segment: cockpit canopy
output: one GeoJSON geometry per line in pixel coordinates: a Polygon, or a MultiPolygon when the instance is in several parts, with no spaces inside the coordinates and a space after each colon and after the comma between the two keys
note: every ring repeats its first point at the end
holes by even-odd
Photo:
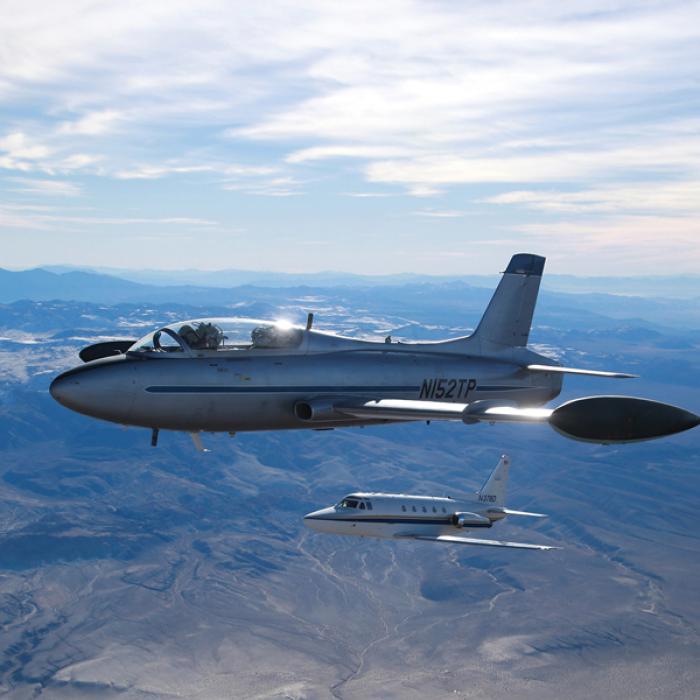
{"type": "Polygon", "coordinates": [[[189,320],[171,324],[146,335],[129,348],[129,352],[148,353],[159,353],[216,351],[233,351],[251,349],[281,349],[299,347],[303,338],[303,330],[286,322],[271,322],[242,318],[215,318],[209,319],[189,320]]]}

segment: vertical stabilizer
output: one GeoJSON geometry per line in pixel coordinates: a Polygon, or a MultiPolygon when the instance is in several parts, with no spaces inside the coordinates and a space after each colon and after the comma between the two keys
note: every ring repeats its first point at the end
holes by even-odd
{"type": "Polygon", "coordinates": [[[506,455],[502,455],[501,459],[481,489],[477,493],[479,501],[502,507],[505,506],[505,497],[509,474],[510,458],[506,455]]]}
{"type": "Polygon", "coordinates": [[[537,255],[520,253],[513,256],[476,330],[470,338],[480,341],[483,349],[526,346],[528,339],[544,266],[545,258],[537,255]]]}

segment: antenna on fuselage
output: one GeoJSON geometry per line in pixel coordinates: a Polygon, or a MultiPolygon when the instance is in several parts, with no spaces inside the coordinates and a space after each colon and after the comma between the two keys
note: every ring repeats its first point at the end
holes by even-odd
{"type": "Polygon", "coordinates": [[[307,316],[306,329],[308,331],[312,329],[314,319],[314,315],[313,312],[309,312],[307,316]]]}

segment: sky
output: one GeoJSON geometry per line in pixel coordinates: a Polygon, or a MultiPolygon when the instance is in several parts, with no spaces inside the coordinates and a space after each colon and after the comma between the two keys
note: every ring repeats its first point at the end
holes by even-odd
{"type": "Polygon", "coordinates": [[[0,266],[16,269],[52,264],[171,269],[239,269],[302,272],[333,270],[375,274],[410,272],[454,275],[498,272],[515,251],[547,255],[549,271],[587,275],[700,273],[700,2],[528,2],[376,1],[332,2],[87,1],[0,0],[0,266]]]}

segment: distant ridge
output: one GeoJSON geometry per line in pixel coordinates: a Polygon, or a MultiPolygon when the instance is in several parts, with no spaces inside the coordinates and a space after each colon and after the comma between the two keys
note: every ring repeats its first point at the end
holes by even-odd
{"type": "Polygon", "coordinates": [[[208,302],[209,297],[221,300],[222,290],[183,286],[161,287],[133,282],[109,275],[82,271],[77,271],[58,273],[39,268],[25,271],[10,271],[0,268],[0,303],[10,303],[21,300],[42,301],[58,300],[73,301],[84,301],[107,304],[134,302],[192,300],[193,297],[202,297],[202,301],[208,302]]]}
{"type": "Polygon", "coordinates": [[[472,279],[477,280],[484,286],[491,286],[497,275],[487,276],[449,276],[402,273],[386,275],[366,275],[344,272],[326,271],[307,273],[293,273],[228,269],[209,271],[192,269],[180,270],[155,270],[151,269],[133,270],[118,268],[88,268],[56,265],[40,268],[51,272],[60,273],[80,271],[107,275],[138,283],[159,286],[176,286],[180,285],[229,288],[247,285],[262,287],[276,287],[317,286],[315,287],[398,285],[417,283],[435,283],[455,281],[467,282],[472,279]]]}
{"type": "Polygon", "coordinates": [[[82,301],[99,301],[114,296],[121,298],[132,295],[143,298],[144,286],[136,283],[107,275],[90,272],[75,271],[59,274],[39,268],[22,271],[10,271],[0,268],[0,300],[4,303],[25,299],[36,301],[58,299],[82,301]]]}
{"type": "MultiPolygon", "coordinates": [[[[193,269],[183,270],[133,270],[103,267],[95,268],[58,265],[39,268],[46,271],[58,273],[82,272],[103,275],[141,285],[180,287],[231,288],[247,285],[276,288],[306,286],[319,287],[346,287],[392,286],[412,284],[439,284],[457,282],[477,287],[493,288],[498,276],[496,271],[490,275],[432,275],[412,273],[404,273],[384,275],[367,275],[342,272],[326,271],[310,273],[291,273],[229,269],[206,271],[193,269]]],[[[575,293],[600,293],[650,297],[684,298],[700,298],[700,275],[630,276],[597,276],[586,277],[546,273],[543,279],[543,289],[575,293]]]]}
{"type": "MultiPolygon", "coordinates": [[[[286,276],[269,273],[270,277],[253,278],[255,284],[241,284],[228,287],[185,284],[161,285],[145,284],[102,273],[79,270],[59,272],[39,268],[25,271],[9,271],[0,268],[0,303],[8,304],[24,300],[31,301],[85,302],[113,306],[119,304],[174,304],[199,307],[203,310],[237,308],[253,299],[263,299],[276,307],[281,306],[303,312],[314,309],[314,304],[339,295],[352,304],[376,308],[377,313],[390,313],[400,308],[412,308],[416,313],[437,303],[458,323],[472,312],[478,316],[484,309],[498,280],[498,276],[457,278],[404,275],[383,277],[379,280],[368,276],[335,276],[331,273],[286,276]]],[[[589,278],[596,292],[574,289],[556,289],[562,279],[571,286],[580,279],[555,277],[553,284],[544,284],[536,319],[544,313],[586,313],[604,308],[610,317],[621,319],[643,319],[660,325],[700,329],[700,278],[677,278],[675,293],[653,295],[654,286],[647,278],[634,278],[647,294],[641,296],[627,290],[627,296],[601,290],[600,278],[589,278]]]]}
{"type": "MultiPolygon", "coordinates": [[[[40,301],[62,300],[112,304],[120,303],[167,302],[220,305],[228,301],[235,302],[239,297],[234,290],[249,287],[269,288],[271,292],[275,289],[313,291],[347,286],[358,290],[374,287],[376,283],[372,278],[358,276],[351,285],[344,284],[342,279],[333,283],[324,276],[305,275],[291,276],[284,281],[278,281],[275,277],[265,281],[233,283],[229,286],[206,286],[191,284],[151,284],[141,283],[102,273],[80,270],[62,271],[59,266],[50,270],[39,268],[23,271],[10,271],[0,267],[0,303],[10,303],[21,300],[40,301]]],[[[467,286],[465,282],[437,277],[431,278],[427,277],[420,282],[407,281],[398,276],[392,280],[386,278],[383,284],[386,288],[410,286],[414,284],[456,284],[463,288],[467,286]]],[[[495,278],[483,278],[483,287],[493,286],[495,278]]]]}

